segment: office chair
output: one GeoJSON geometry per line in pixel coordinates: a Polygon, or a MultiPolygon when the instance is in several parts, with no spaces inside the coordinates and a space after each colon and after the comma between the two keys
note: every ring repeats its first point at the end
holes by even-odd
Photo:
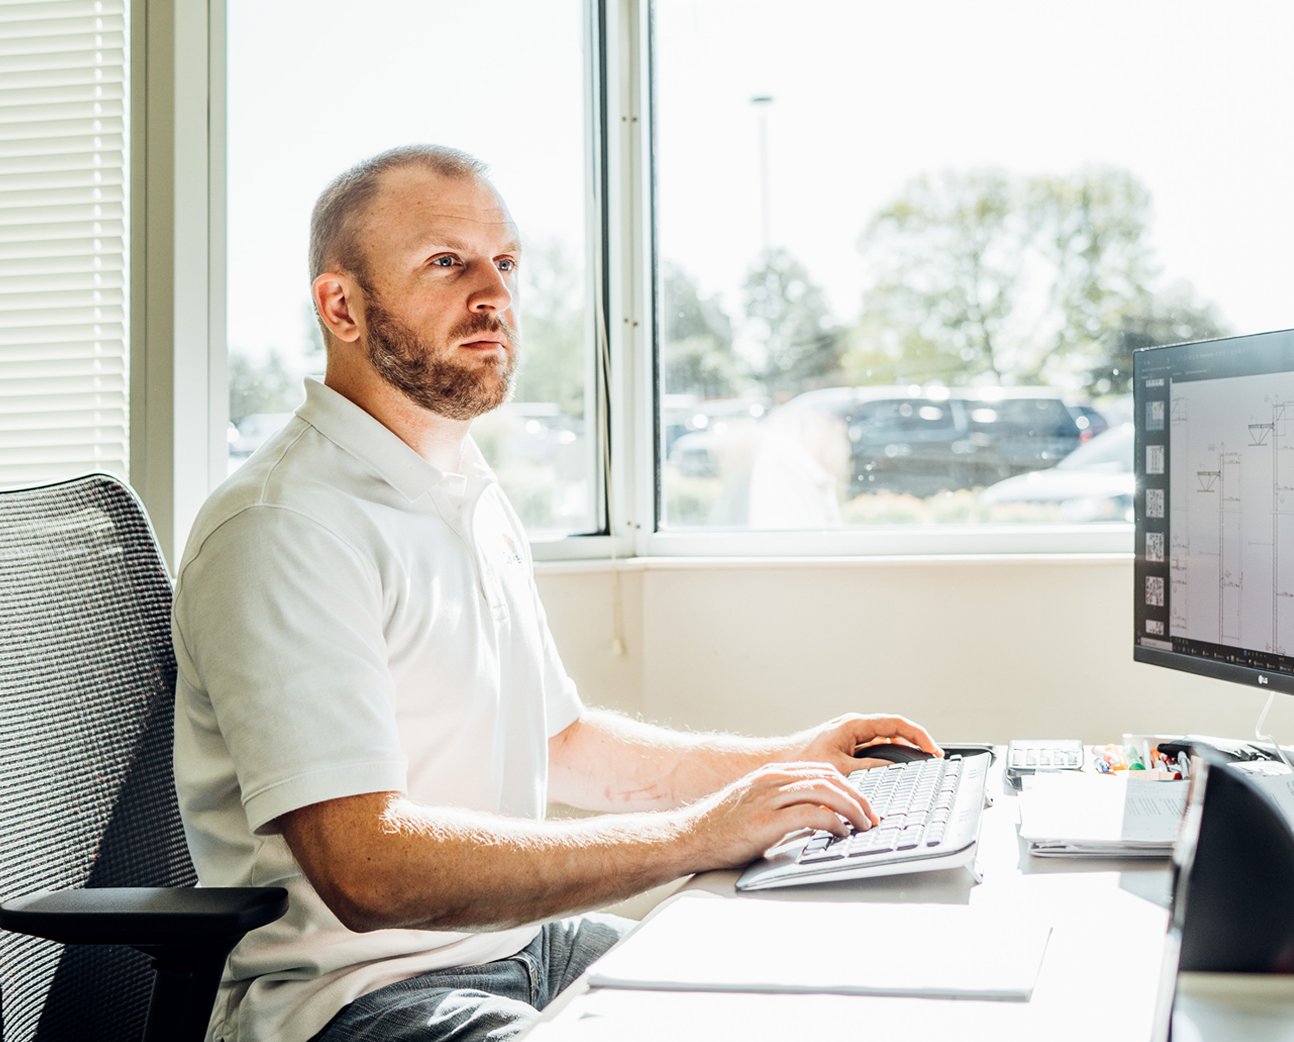
{"type": "Polygon", "coordinates": [[[280,917],[288,897],[282,888],[198,889],[179,818],[171,765],[175,666],[170,635],[171,584],[145,512],[130,488],[104,474],[42,487],[0,493],[0,928],[0,1040],[6,1042],[139,1039],[201,1042],[227,955],[246,932],[280,917]]]}

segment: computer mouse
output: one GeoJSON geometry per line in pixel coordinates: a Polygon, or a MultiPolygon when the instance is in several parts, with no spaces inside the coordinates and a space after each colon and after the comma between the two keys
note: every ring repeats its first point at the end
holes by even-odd
{"type": "Polygon", "coordinates": [[[858,758],[866,758],[884,760],[895,763],[929,759],[933,758],[934,754],[915,747],[897,743],[880,743],[856,748],[853,755],[858,758]]]}

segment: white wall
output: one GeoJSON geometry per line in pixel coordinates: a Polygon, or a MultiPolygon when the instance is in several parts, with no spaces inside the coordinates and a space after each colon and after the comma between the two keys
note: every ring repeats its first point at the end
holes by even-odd
{"type": "MultiPolygon", "coordinates": [[[[1120,557],[862,559],[778,561],[656,559],[586,565],[540,565],[539,584],[563,656],[586,699],[677,726],[768,734],[787,732],[847,710],[900,712],[920,720],[942,741],[1005,741],[1013,736],[1075,736],[1089,742],[1116,740],[1124,732],[1183,732],[1250,737],[1266,696],[1254,690],[1131,661],[1132,558],[1120,557]],[[619,616],[624,654],[612,649],[619,616]]],[[[1294,743],[1294,699],[1278,696],[1266,728],[1286,743],[1294,743]]]]}

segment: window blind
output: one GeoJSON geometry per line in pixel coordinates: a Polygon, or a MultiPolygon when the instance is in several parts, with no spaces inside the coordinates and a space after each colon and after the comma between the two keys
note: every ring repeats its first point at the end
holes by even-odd
{"type": "Polygon", "coordinates": [[[128,460],[127,101],[127,0],[40,0],[15,4],[0,0],[0,487],[43,483],[98,469],[126,477],[128,460]]]}

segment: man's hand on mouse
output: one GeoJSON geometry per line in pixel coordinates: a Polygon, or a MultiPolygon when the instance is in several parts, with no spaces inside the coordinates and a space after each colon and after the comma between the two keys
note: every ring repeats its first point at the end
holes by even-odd
{"type": "Polygon", "coordinates": [[[866,746],[890,742],[912,746],[940,757],[944,754],[924,727],[902,716],[878,714],[845,714],[790,737],[786,760],[829,763],[844,774],[864,768],[887,765],[892,761],[866,757],[866,746]]]}

